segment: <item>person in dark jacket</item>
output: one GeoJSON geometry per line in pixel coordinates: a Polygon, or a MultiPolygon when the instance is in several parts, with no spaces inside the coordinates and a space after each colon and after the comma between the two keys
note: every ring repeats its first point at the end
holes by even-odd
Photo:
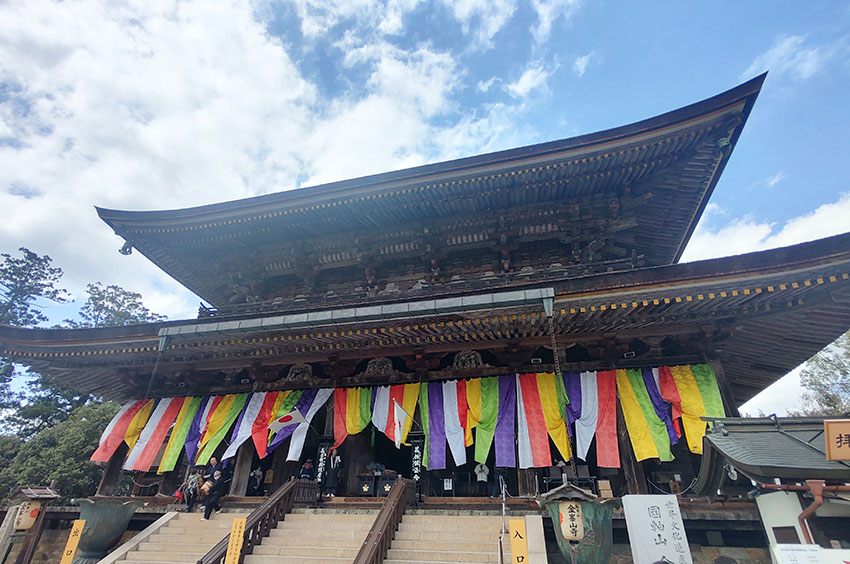
{"type": "Polygon", "coordinates": [[[301,468],[299,475],[299,479],[315,480],[315,469],[312,463],[312,459],[307,459],[303,466],[301,468]]]}
{"type": "Polygon", "coordinates": [[[213,475],[213,481],[205,500],[205,510],[203,520],[208,520],[214,509],[216,513],[220,513],[221,509],[219,502],[220,498],[226,494],[227,490],[227,482],[224,478],[220,470],[216,470],[213,475]]]}

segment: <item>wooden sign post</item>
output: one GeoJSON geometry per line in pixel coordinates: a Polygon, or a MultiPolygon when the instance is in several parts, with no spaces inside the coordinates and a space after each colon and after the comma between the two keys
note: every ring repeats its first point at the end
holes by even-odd
{"type": "Polygon", "coordinates": [[[524,518],[519,519],[508,519],[511,551],[512,558],[511,562],[516,563],[528,562],[529,556],[527,542],[526,523],[524,518]]]}
{"type": "Polygon", "coordinates": [[[850,460],[850,419],[824,420],[826,448],[826,459],[836,461],[846,461],[850,460]]]}
{"type": "Polygon", "coordinates": [[[228,547],[226,554],[225,564],[238,564],[242,547],[246,522],[246,518],[237,518],[233,520],[228,547]]]}
{"type": "Polygon", "coordinates": [[[85,524],[85,520],[75,520],[71,530],[59,564],[71,564],[75,555],[81,536],[85,524]]]}

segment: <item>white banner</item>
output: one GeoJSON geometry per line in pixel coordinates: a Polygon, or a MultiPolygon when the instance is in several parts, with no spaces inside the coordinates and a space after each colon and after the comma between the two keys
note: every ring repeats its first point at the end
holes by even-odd
{"type": "Polygon", "coordinates": [[[622,499],[634,564],[652,564],[659,562],[678,564],[693,564],[677,498],[673,495],[625,495],[622,499]]]}

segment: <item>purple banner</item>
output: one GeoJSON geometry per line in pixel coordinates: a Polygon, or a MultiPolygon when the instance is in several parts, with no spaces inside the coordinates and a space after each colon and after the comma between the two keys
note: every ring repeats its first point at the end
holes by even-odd
{"type": "Polygon", "coordinates": [[[498,418],[495,431],[495,467],[516,467],[515,433],[516,392],[515,375],[508,375],[499,377],[499,407],[498,418]]]}
{"type": "Polygon", "coordinates": [[[443,402],[443,397],[442,382],[430,382],[428,385],[428,407],[429,413],[428,417],[429,427],[429,449],[428,468],[434,470],[446,468],[446,449],[445,416],[443,402]]]}
{"type": "Polygon", "coordinates": [[[671,404],[662,398],[651,369],[642,369],[642,377],[655,411],[658,416],[664,423],[667,429],[671,444],[674,445],[678,443],[679,438],[675,431],[671,414],[671,404]]]}

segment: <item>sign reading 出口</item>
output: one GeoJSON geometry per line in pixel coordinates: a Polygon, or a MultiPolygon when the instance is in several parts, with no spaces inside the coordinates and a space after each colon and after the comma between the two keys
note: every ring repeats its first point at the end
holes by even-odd
{"type": "Polygon", "coordinates": [[[824,421],[826,447],[826,458],[829,460],[842,461],[846,461],[850,460],[850,419],[837,419],[824,421]]]}
{"type": "Polygon", "coordinates": [[[625,495],[622,499],[634,564],[653,564],[657,562],[665,562],[673,564],[693,564],[677,499],[675,495],[625,495]]]}

